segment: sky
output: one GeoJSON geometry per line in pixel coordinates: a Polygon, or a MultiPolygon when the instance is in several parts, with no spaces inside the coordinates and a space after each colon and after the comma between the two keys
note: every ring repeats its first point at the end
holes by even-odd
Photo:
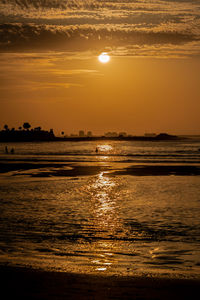
{"type": "Polygon", "coordinates": [[[25,122],[29,122],[34,127],[41,126],[45,129],[53,128],[57,136],[63,131],[67,134],[76,133],[80,130],[91,131],[95,134],[102,134],[108,131],[125,131],[130,134],[138,135],[153,132],[157,133],[164,132],[175,134],[200,134],[200,0],[162,0],[156,1],[150,0],[54,0],[0,0],[0,130],[6,124],[11,128],[17,128],[25,122]],[[106,64],[99,63],[98,56],[103,52],[107,52],[111,60],[106,64]]]}

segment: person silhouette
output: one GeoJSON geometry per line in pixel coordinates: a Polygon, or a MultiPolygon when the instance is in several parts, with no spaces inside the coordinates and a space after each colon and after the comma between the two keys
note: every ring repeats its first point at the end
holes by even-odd
{"type": "Polygon", "coordinates": [[[5,153],[8,154],[8,147],[6,145],[5,149],[5,153]]]}
{"type": "Polygon", "coordinates": [[[98,148],[97,146],[95,152],[98,153],[98,148]]]}

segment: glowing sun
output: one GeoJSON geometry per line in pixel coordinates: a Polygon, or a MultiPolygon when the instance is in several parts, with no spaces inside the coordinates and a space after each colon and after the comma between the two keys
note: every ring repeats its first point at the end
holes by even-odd
{"type": "Polygon", "coordinates": [[[98,57],[98,60],[102,63],[106,63],[110,61],[110,56],[105,52],[101,53],[98,57]]]}

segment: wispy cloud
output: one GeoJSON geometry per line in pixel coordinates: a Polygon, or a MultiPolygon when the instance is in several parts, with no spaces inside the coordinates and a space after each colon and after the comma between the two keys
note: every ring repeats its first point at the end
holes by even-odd
{"type": "Polygon", "coordinates": [[[58,26],[44,25],[22,24],[6,24],[0,25],[1,37],[1,48],[4,50],[29,50],[33,49],[40,50],[58,50],[75,51],[98,50],[106,47],[111,49],[118,46],[141,45],[164,44],[180,44],[199,40],[199,36],[185,32],[168,31],[162,30],[158,31],[144,30],[139,30],[132,28],[120,26],[113,26],[108,28],[105,26],[58,26]]]}
{"type": "Polygon", "coordinates": [[[196,48],[200,38],[200,0],[191,1],[181,0],[161,0],[157,1],[143,0],[114,0],[68,0],[1,0],[0,5],[0,32],[1,36],[0,45],[0,51],[68,51],[72,52],[77,51],[92,51],[95,53],[104,49],[108,49],[114,53],[119,53],[123,47],[128,56],[133,52],[129,50],[136,46],[147,48],[145,45],[154,46],[160,49],[168,44],[169,53],[179,46],[184,44],[188,50],[188,43],[196,42],[196,48]]]}
{"type": "Polygon", "coordinates": [[[5,92],[10,90],[10,85],[12,85],[12,89],[16,91],[30,92],[40,90],[62,90],[71,88],[76,87],[80,88],[83,87],[83,83],[81,82],[80,78],[84,78],[96,75],[98,75],[98,71],[93,69],[82,69],[77,67],[75,68],[73,64],[70,68],[68,60],[65,59],[66,53],[40,53],[40,56],[36,53],[22,53],[24,54],[16,53],[5,53],[0,56],[1,73],[0,74],[0,90],[5,92]]]}

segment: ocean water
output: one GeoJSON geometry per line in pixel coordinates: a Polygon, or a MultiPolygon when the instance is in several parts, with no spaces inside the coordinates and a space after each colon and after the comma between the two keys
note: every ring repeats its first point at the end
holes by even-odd
{"type": "Polygon", "coordinates": [[[200,139],[189,139],[181,141],[158,142],[114,141],[19,143],[7,144],[9,151],[12,147],[16,150],[13,155],[4,153],[6,143],[0,145],[0,264],[18,265],[49,270],[83,273],[127,275],[146,274],[150,276],[154,274],[175,276],[200,277],[200,179],[199,172],[193,171],[200,169],[200,139]],[[167,167],[167,172],[163,174],[157,171],[167,167]],[[175,171],[180,167],[185,168],[183,173],[175,171]],[[151,173],[147,172],[146,167],[151,167],[151,173]],[[193,172],[187,172],[191,167],[193,172]],[[143,171],[138,173],[138,169],[143,171]]]}

